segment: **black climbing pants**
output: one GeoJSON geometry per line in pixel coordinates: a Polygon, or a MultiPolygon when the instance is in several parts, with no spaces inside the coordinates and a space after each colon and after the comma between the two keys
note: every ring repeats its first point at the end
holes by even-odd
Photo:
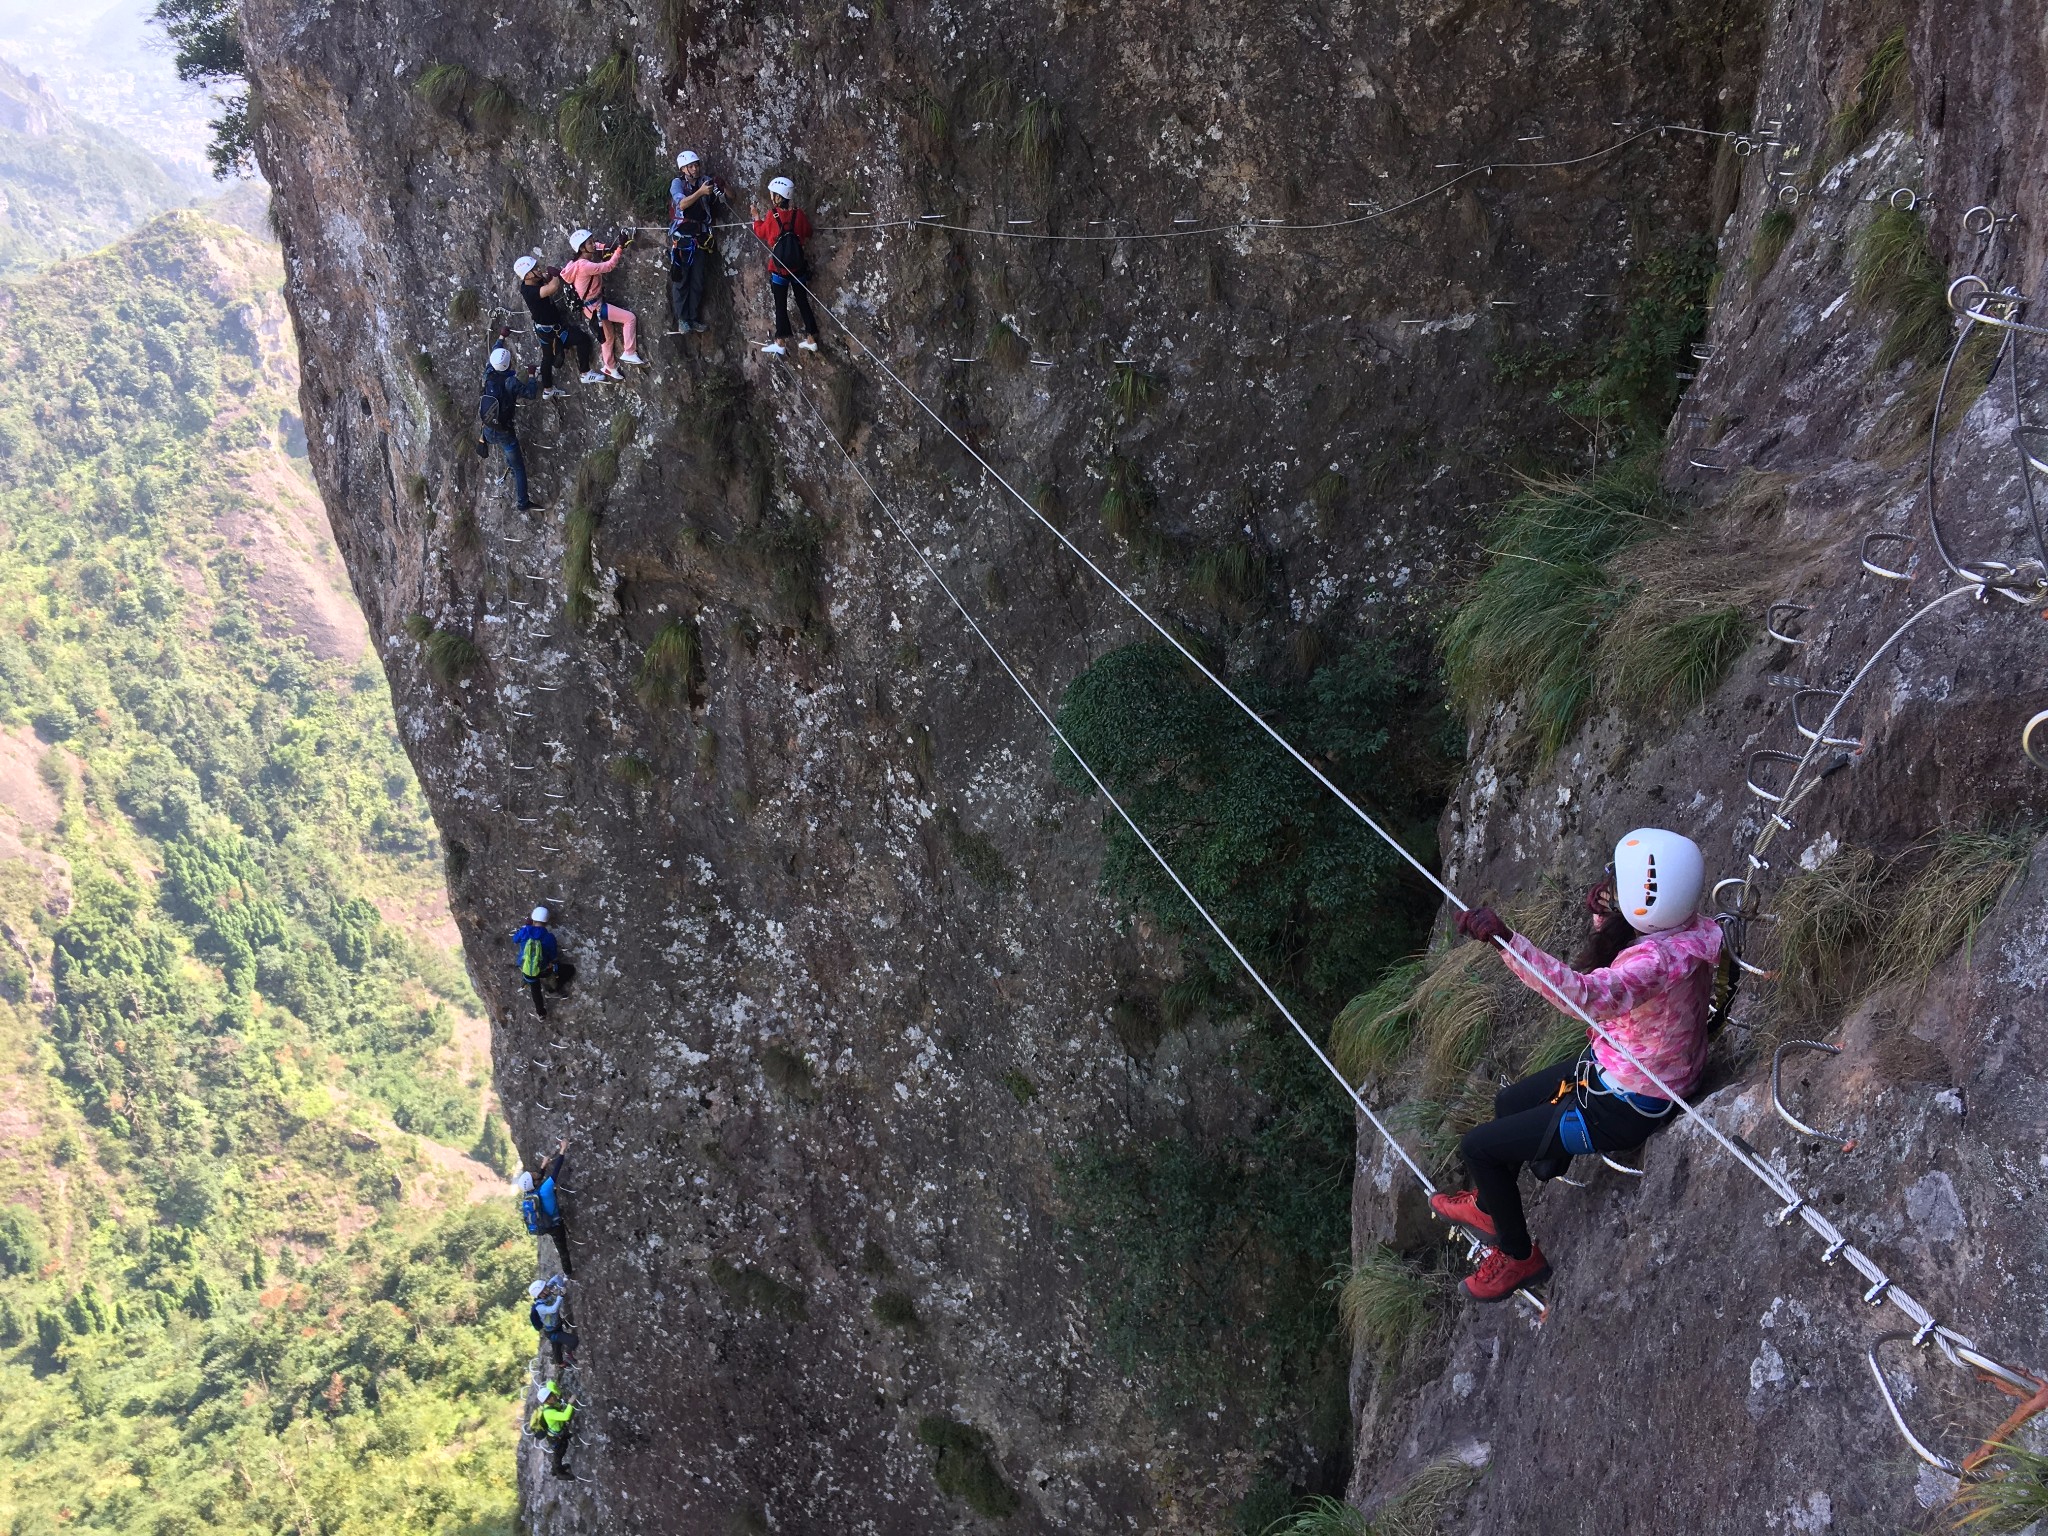
{"type": "Polygon", "coordinates": [[[708,260],[701,250],[695,259],[679,270],[671,266],[668,283],[669,299],[673,324],[677,330],[684,331],[700,323],[708,260]]]}
{"type": "MultiPolygon", "coordinates": [[[[557,1367],[573,1363],[579,1340],[577,1333],[569,1327],[560,1327],[545,1335],[551,1347],[553,1359],[557,1367]]],[[[558,1253],[566,1251],[558,1247],[558,1253]]],[[[566,1262],[563,1273],[567,1274],[566,1262]]]]}
{"type": "Polygon", "coordinates": [[[537,1015],[545,1019],[546,1011],[542,998],[543,982],[549,983],[548,989],[558,996],[564,991],[565,982],[560,965],[549,965],[539,976],[522,978],[530,992],[537,1015]]]}
{"type": "MultiPolygon", "coordinates": [[[[554,1226],[544,1234],[551,1237],[555,1245],[562,1273],[565,1278],[573,1278],[573,1271],[570,1248],[565,1219],[558,1216],[554,1226]]],[[[569,1346],[574,1349],[575,1337],[572,1333],[569,1346]]],[[[559,1201],[560,1195],[559,1188],[556,1195],[559,1201]]]]}
{"type": "Polygon", "coordinates": [[[1532,1248],[1517,1180],[1522,1164],[1557,1159],[1559,1172],[1570,1150],[1560,1139],[1560,1126],[1567,1111],[1578,1108],[1583,1114],[1590,1143],[1595,1151],[1610,1152],[1635,1148],[1673,1117],[1647,1115],[1619,1097],[1587,1094],[1582,1103],[1569,1088],[1580,1076],[1579,1058],[1551,1065],[1500,1090],[1495,1097],[1495,1118],[1466,1132],[1459,1145],[1481,1208],[1495,1221],[1498,1248],[1512,1258],[1527,1258],[1532,1248]],[[1562,1102],[1554,1102],[1561,1088],[1567,1089],[1562,1102]]]}
{"type": "Polygon", "coordinates": [[[557,1477],[568,1477],[572,1475],[565,1462],[569,1451],[569,1443],[575,1433],[573,1427],[565,1427],[562,1431],[547,1437],[551,1455],[551,1473],[557,1477]]]}
{"type": "Polygon", "coordinates": [[[541,351],[540,372],[543,389],[554,388],[556,367],[574,350],[578,374],[592,371],[595,342],[589,332],[577,325],[562,325],[541,333],[541,351]]]}
{"type": "Polygon", "coordinates": [[[776,338],[786,338],[793,335],[787,311],[788,298],[793,295],[807,334],[815,340],[820,333],[805,290],[788,279],[776,280],[771,278],[776,312],[776,338]]]}

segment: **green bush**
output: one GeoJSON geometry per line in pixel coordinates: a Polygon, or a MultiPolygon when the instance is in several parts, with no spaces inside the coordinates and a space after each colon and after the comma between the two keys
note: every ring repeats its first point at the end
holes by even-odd
{"type": "Polygon", "coordinates": [[[636,695],[644,706],[652,710],[687,706],[700,652],[699,634],[694,619],[680,618],[669,622],[651,641],[643,655],[635,685],[636,695]]]}
{"type": "Polygon", "coordinates": [[[638,76],[633,50],[622,44],[595,64],[586,78],[566,94],[556,115],[559,140],[570,157],[593,168],[610,191],[638,213],[654,219],[666,214],[668,180],[655,124],[637,102],[638,76]]]}
{"type": "Polygon", "coordinates": [[[0,1275],[33,1275],[41,1269],[47,1256],[43,1224],[37,1213],[25,1205],[14,1203],[0,1208],[0,1275]]]}
{"type": "Polygon", "coordinates": [[[1005,1519],[1018,1511],[1022,1500],[1004,1479],[986,1435],[971,1425],[936,1414],[920,1419],[917,1432],[920,1441],[935,1451],[933,1477],[942,1492],[966,1502],[975,1512],[991,1519],[1005,1519]]]}

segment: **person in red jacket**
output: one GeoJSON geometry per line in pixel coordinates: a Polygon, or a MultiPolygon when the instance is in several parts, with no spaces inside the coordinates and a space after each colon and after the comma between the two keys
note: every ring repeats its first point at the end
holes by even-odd
{"type": "Polygon", "coordinates": [[[751,209],[753,233],[769,250],[767,270],[776,308],[776,337],[761,348],[765,354],[786,355],[785,341],[793,335],[788,315],[788,299],[793,294],[807,334],[797,343],[802,351],[818,351],[818,328],[804,283],[810,274],[803,243],[811,237],[812,227],[804,211],[793,206],[794,185],[788,177],[777,177],[769,183],[770,207],[765,216],[757,205],[751,209]]]}

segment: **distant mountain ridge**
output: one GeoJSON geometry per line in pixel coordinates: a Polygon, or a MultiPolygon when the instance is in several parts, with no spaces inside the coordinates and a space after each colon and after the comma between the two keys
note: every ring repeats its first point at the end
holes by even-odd
{"type": "Polygon", "coordinates": [[[158,213],[191,202],[200,188],[175,178],[141,146],[117,132],[74,115],[45,88],[39,78],[0,61],[0,276],[17,274],[107,244],[158,213]]]}

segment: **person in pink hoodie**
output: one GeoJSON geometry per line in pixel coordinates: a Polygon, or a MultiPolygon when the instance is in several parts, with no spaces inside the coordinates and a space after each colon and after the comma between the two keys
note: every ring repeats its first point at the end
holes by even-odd
{"type": "Polygon", "coordinates": [[[1698,845],[1674,832],[1644,827],[1619,841],[1609,878],[1589,892],[1586,905],[1594,915],[1593,939],[1576,967],[1546,953],[1483,907],[1458,914],[1460,934],[1497,945],[1511,972],[1561,1012],[1572,1013],[1565,999],[1599,1023],[1614,1043],[1589,1029],[1587,1048],[1498,1092],[1494,1118],[1467,1132],[1459,1146],[1473,1189],[1430,1197],[1436,1214],[1478,1236],[1489,1249],[1465,1287],[1476,1300],[1497,1301],[1548,1276],[1551,1268],[1529,1234],[1516,1178],[1526,1162],[1542,1177],[1556,1176],[1573,1155],[1620,1151],[1640,1145],[1675,1114],[1671,1094],[1686,1095],[1696,1086],[1705,1063],[1715,974],[1723,939],[1717,923],[1698,913],[1705,866],[1698,845]]]}
{"type": "Polygon", "coordinates": [[[582,306],[585,318],[597,325],[601,344],[601,370],[605,378],[616,382],[624,379],[616,363],[643,365],[645,360],[637,353],[637,318],[632,312],[604,299],[604,277],[618,267],[631,236],[609,250],[594,239],[590,230],[580,229],[571,234],[570,243],[575,258],[561,269],[561,278],[573,288],[582,306]]]}

